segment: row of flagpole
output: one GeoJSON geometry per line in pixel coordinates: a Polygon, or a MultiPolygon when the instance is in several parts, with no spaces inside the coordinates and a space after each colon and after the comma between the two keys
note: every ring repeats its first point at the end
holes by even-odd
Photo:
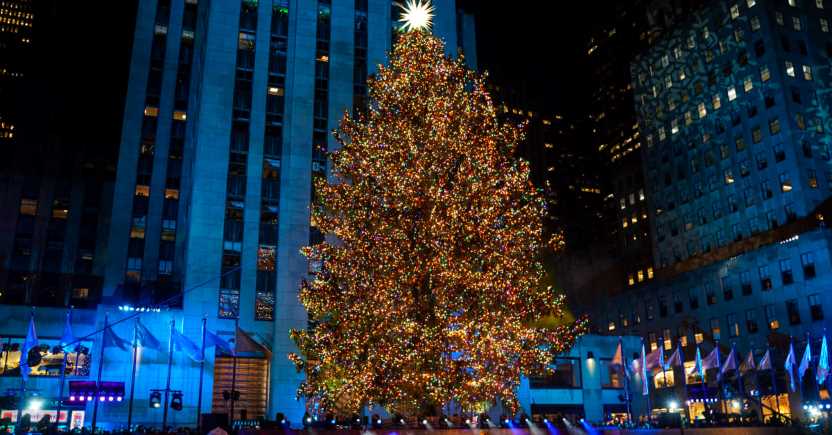
{"type": "MultiPolygon", "coordinates": [[[[197,423],[201,412],[205,357],[205,348],[214,347],[235,356],[235,350],[230,343],[207,329],[207,318],[202,318],[201,346],[197,344],[175,328],[175,319],[171,318],[168,347],[168,358],[163,421],[163,428],[167,423],[170,387],[174,351],[182,351],[192,360],[200,363],[200,369],[197,408],[197,423]]],[[[117,347],[124,351],[132,347],[132,362],[127,426],[129,431],[132,422],[132,416],[136,374],[140,362],[139,347],[162,351],[162,344],[141,322],[139,317],[135,316],[132,342],[119,337],[113,330],[106,313],[104,319],[104,328],[93,333],[102,332],[96,384],[100,387],[104,361],[104,349],[108,347],[117,347]]],[[[34,310],[31,311],[26,337],[21,348],[19,363],[21,375],[21,387],[17,410],[17,422],[20,423],[30,369],[28,365],[28,355],[31,350],[39,346],[35,325],[34,310]]],[[[57,419],[59,420],[62,406],[67,357],[72,345],[78,343],[85,338],[89,338],[92,334],[80,339],[74,336],[72,329],[71,310],[67,310],[64,329],[60,341],[63,353],[60,377],[59,395],[57,403],[57,419]]],[[[96,428],[98,408],[100,400],[97,396],[94,401],[91,427],[93,434],[96,428]]]]}
{"type": "MultiPolygon", "coordinates": [[[[776,376],[770,348],[767,348],[765,353],[757,364],[752,349],[741,363],[738,358],[733,344],[730,352],[723,362],[720,356],[720,348],[717,340],[713,349],[703,360],[699,344],[696,345],[694,365],[689,371],[685,369],[681,343],[677,343],[674,351],[669,358],[665,359],[663,342],[661,338],[656,349],[649,353],[646,352],[646,345],[642,339],[640,358],[635,359],[630,367],[624,360],[621,338],[611,361],[611,368],[624,375],[625,385],[625,397],[629,417],[632,422],[632,412],[630,408],[629,381],[632,373],[639,372],[642,379],[642,395],[646,397],[648,413],[653,409],[650,403],[649,385],[652,380],[652,370],[659,367],[663,374],[665,388],[667,384],[667,371],[680,366],[683,372],[682,381],[685,385],[687,375],[698,374],[702,380],[703,390],[706,384],[705,370],[716,368],[720,399],[722,395],[722,383],[725,375],[732,369],[737,373],[738,389],[741,398],[744,397],[743,375],[752,371],[770,371],[773,394],[778,397],[776,376]]],[[[801,386],[801,397],[803,396],[802,381],[812,364],[811,338],[807,335],[807,343],[800,362],[798,366],[792,340],[784,365],[784,368],[789,377],[789,388],[792,393],[796,391],[796,380],[801,386]],[[795,377],[795,368],[797,368],[797,377],[795,377]]],[[[821,339],[821,348],[815,368],[815,379],[818,385],[822,385],[826,382],[832,383],[832,376],[830,376],[830,361],[826,333],[821,339]]]]}

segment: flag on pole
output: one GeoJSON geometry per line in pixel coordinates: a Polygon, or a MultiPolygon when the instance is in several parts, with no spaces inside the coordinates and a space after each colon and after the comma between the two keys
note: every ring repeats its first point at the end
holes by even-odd
{"type": "Polygon", "coordinates": [[[674,351],[671,355],[667,360],[665,364],[665,371],[671,367],[678,366],[683,366],[680,345],[679,347],[678,343],[674,351]]]}
{"type": "Polygon", "coordinates": [[[663,350],[660,344],[657,349],[647,354],[646,359],[646,366],[648,370],[658,367],[662,366],[663,358],[663,350]]]}
{"type": "Polygon", "coordinates": [[[714,368],[719,368],[719,348],[717,344],[712,351],[702,360],[702,366],[703,370],[706,370],[714,368]]]}
{"type": "Polygon", "coordinates": [[[816,373],[816,378],[818,385],[822,385],[826,379],[829,373],[830,366],[826,335],[823,335],[822,341],[816,373]]]}
{"type": "Polygon", "coordinates": [[[756,369],[756,366],[752,350],[750,350],[747,356],[743,362],[740,366],[740,372],[743,374],[756,369]]]}
{"type": "Polygon", "coordinates": [[[622,343],[620,339],[619,341],[616,350],[610,364],[611,369],[621,372],[626,376],[629,377],[628,371],[624,362],[622,343]]]}
{"type": "Polygon", "coordinates": [[[801,382],[803,378],[810,365],[812,357],[811,356],[811,339],[807,339],[807,344],[800,363],[798,369],[799,379],[801,382]]]}
{"type": "Polygon", "coordinates": [[[205,346],[208,347],[215,346],[219,349],[227,353],[231,354],[235,353],[233,348],[229,342],[223,339],[217,335],[206,329],[205,334],[205,346]]]}
{"type": "Polygon", "coordinates": [[[770,350],[767,349],[766,352],[763,357],[760,361],[758,365],[758,370],[762,371],[763,370],[771,370],[773,367],[771,360],[770,354],[770,350]]]}
{"type": "Polygon", "coordinates": [[[719,377],[723,377],[728,370],[737,370],[737,363],[735,355],[735,351],[733,346],[720,370],[719,377]]]}
{"type": "Polygon", "coordinates": [[[69,309],[66,314],[65,326],[60,340],[61,347],[65,347],[72,343],[74,343],[76,339],[73,333],[71,323],[71,312],[69,309]]]}
{"type": "Polygon", "coordinates": [[[28,363],[28,357],[30,350],[38,346],[39,344],[35,328],[33,313],[30,317],[27,334],[21,348],[21,353],[19,361],[20,373],[24,381],[28,381],[30,369],[28,363]]]}
{"type": "Polygon", "coordinates": [[[196,344],[181,333],[175,329],[172,330],[172,339],[176,350],[182,351],[190,358],[194,361],[199,362],[202,360],[200,349],[196,344]]]}
{"type": "Polygon", "coordinates": [[[162,351],[162,343],[142,324],[140,320],[137,319],[136,326],[136,334],[137,340],[140,346],[158,351],[162,351]]]}
{"type": "Polygon", "coordinates": [[[648,381],[649,383],[647,364],[647,356],[645,346],[642,341],[642,352],[641,350],[642,356],[641,366],[642,384],[642,394],[645,396],[649,395],[649,390],[648,381]]]}
{"type": "Polygon", "coordinates": [[[794,369],[796,364],[797,364],[793,344],[793,342],[790,342],[789,352],[788,352],[784,366],[789,376],[790,382],[789,387],[791,392],[795,392],[796,390],[794,369]]]}
{"type": "Polygon", "coordinates": [[[704,382],[705,377],[700,348],[697,344],[695,359],[695,365],[689,373],[691,375],[698,374],[704,382]]]}
{"type": "Polygon", "coordinates": [[[130,342],[121,338],[122,337],[117,336],[110,326],[106,326],[103,332],[103,340],[102,348],[111,347],[117,347],[122,350],[127,351],[131,346],[130,342]]]}

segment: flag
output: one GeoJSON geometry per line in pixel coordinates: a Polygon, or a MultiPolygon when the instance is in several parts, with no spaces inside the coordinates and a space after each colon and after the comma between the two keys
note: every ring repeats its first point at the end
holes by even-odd
{"type": "Polygon", "coordinates": [[[829,373],[829,366],[830,368],[827,341],[826,337],[824,334],[822,341],[816,373],[816,378],[818,385],[822,385],[826,379],[829,373]]]}
{"type": "Polygon", "coordinates": [[[704,382],[704,373],[703,363],[702,361],[700,349],[698,345],[697,346],[695,357],[695,365],[689,373],[690,375],[697,374],[701,377],[704,382]]]}
{"type": "Polygon", "coordinates": [[[103,348],[110,347],[117,347],[125,351],[127,351],[132,344],[128,341],[123,339],[115,334],[112,330],[110,326],[105,326],[103,333],[103,348]]]}
{"type": "Polygon", "coordinates": [[[60,340],[60,344],[65,348],[76,341],[76,339],[73,333],[71,323],[71,311],[68,310],[66,314],[65,326],[60,340]]]}
{"type": "Polygon", "coordinates": [[[789,376],[790,382],[790,391],[795,393],[796,389],[794,375],[794,367],[796,364],[796,359],[794,351],[793,343],[790,342],[789,352],[786,359],[784,366],[789,376]]]}
{"type": "Polygon", "coordinates": [[[227,353],[231,354],[235,353],[232,347],[228,342],[217,335],[213,333],[206,329],[205,334],[205,346],[208,347],[215,346],[219,349],[227,353]]]}
{"type": "Polygon", "coordinates": [[[19,361],[20,373],[24,381],[28,380],[30,369],[28,363],[28,357],[30,350],[38,346],[39,344],[35,329],[34,318],[33,313],[30,317],[27,334],[21,348],[21,353],[19,361]]]}
{"type": "Polygon", "coordinates": [[[615,353],[610,363],[610,368],[616,371],[623,372],[624,375],[629,377],[628,371],[626,370],[626,366],[624,362],[623,351],[621,340],[619,340],[615,353]]]}
{"type": "Polygon", "coordinates": [[[737,370],[737,363],[733,346],[730,352],[721,368],[719,376],[723,377],[728,370],[737,370]]]}
{"type": "Polygon", "coordinates": [[[646,368],[649,370],[662,365],[663,359],[663,350],[660,344],[656,350],[649,353],[646,357],[646,368]]]}
{"type": "Polygon", "coordinates": [[[740,372],[744,374],[751,370],[755,370],[756,368],[755,362],[752,349],[750,350],[747,356],[743,362],[740,366],[740,372]]]}
{"type": "Polygon", "coordinates": [[[760,361],[758,365],[758,370],[762,371],[763,370],[771,370],[773,367],[771,360],[770,354],[770,350],[767,349],[767,350],[763,357],[760,361]]]}
{"type": "Polygon", "coordinates": [[[714,368],[719,368],[720,363],[719,358],[719,348],[717,344],[712,351],[702,360],[702,369],[706,370],[714,368]]]}
{"type": "Polygon", "coordinates": [[[159,351],[163,350],[162,349],[162,345],[160,341],[137,319],[136,326],[136,334],[138,345],[147,348],[159,351]]]}
{"type": "Polygon", "coordinates": [[[172,329],[172,339],[175,349],[185,352],[186,355],[193,360],[198,362],[202,360],[202,355],[199,346],[175,329],[172,329]]]}
{"type": "Polygon", "coordinates": [[[798,369],[799,379],[801,382],[803,378],[810,365],[811,361],[811,339],[807,339],[807,342],[805,350],[798,369]]]}
{"type": "Polygon", "coordinates": [[[641,350],[642,356],[641,366],[642,384],[642,394],[645,396],[649,395],[649,390],[648,381],[649,383],[647,364],[647,358],[645,346],[642,341],[642,352],[641,350]]]}
{"type": "Polygon", "coordinates": [[[665,370],[669,369],[670,367],[679,366],[683,366],[680,346],[678,344],[674,351],[671,355],[667,360],[665,364],[665,370]]]}

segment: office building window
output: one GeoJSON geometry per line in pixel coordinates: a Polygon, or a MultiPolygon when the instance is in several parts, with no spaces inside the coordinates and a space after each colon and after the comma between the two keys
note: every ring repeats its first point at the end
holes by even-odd
{"type": "Polygon", "coordinates": [[[746,328],[748,333],[751,334],[758,332],[758,326],[756,318],[756,309],[750,309],[745,312],[746,322],[746,328]]]}
{"type": "Polygon", "coordinates": [[[824,316],[823,309],[821,301],[821,296],[818,294],[813,294],[808,296],[808,301],[810,309],[810,314],[813,321],[820,321],[824,320],[824,316]]]}
{"type": "Polygon", "coordinates": [[[689,291],[689,304],[691,309],[693,310],[698,309],[699,305],[698,295],[698,291],[695,287],[689,291]]]}
{"type": "Polygon", "coordinates": [[[789,61],[785,61],[785,64],[786,74],[791,77],[795,77],[795,69],[793,63],[789,61]]]}
{"type": "Polygon", "coordinates": [[[778,330],[780,328],[780,324],[776,314],[776,309],[775,305],[766,305],[764,309],[765,311],[766,320],[769,330],[774,331],[778,330]]]}
{"type": "Polygon", "coordinates": [[[721,279],[723,293],[723,297],[725,301],[729,301],[733,299],[733,289],[731,285],[729,277],[726,276],[721,279]]]}
{"type": "Polygon", "coordinates": [[[791,263],[789,259],[784,259],[779,261],[780,270],[782,279],[783,285],[788,285],[794,283],[793,271],[792,273],[791,263]]]}
{"type": "Polygon", "coordinates": [[[803,71],[804,79],[808,81],[809,81],[813,80],[813,76],[811,66],[807,65],[803,65],[802,67],[803,71]]]}
{"type": "Polygon", "coordinates": [[[759,276],[760,280],[763,291],[771,290],[772,286],[773,287],[771,278],[769,273],[768,266],[761,266],[758,268],[759,276]]]}
{"type": "Polygon", "coordinates": [[[721,332],[720,328],[719,319],[717,318],[711,318],[709,322],[710,330],[712,336],[714,340],[719,340],[720,338],[721,332]]]}
{"type": "Polygon", "coordinates": [[[801,254],[801,263],[803,272],[804,280],[814,279],[816,275],[815,263],[814,258],[814,253],[809,252],[801,254]]]}
{"type": "Polygon", "coordinates": [[[744,271],[740,273],[740,281],[741,289],[743,296],[749,296],[752,292],[751,275],[749,271],[744,271]]]}
{"type": "Polygon", "coordinates": [[[785,302],[787,313],[790,325],[797,325],[801,323],[800,315],[799,311],[799,307],[797,299],[790,299],[785,302]]]}
{"type": "Polygon", "coordinates": [[[732,313],[727,315],[727,325],[729,329],[729,336],[733,338],[734,337],[738,337],[740,334],[740,326],[736,314],[732,313]]]}

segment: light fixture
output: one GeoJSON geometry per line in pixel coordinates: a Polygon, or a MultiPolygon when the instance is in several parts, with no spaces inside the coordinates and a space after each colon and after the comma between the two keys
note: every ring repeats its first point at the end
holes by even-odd
{"type": "Polygon", "coordinates": [[[587,354],[587,359],[589,360],[594,359],[594,355],[593,351],[588,351],[587,354]]]}
{"type": "Polygon", "coordinates": [[[162,399],[161,394],[159,391],[152,391],[149,397],[149,406],[152,408],[160,408],[162,399]]]}
{"type": "Polygon", "coordinates": [[[401,22],[403,30],[407,31],[420,30],[430,30],[432,24],[432,20],[434,16],[434,8],[429,1],[415,0],[407,0],[407,4],[398,6],[403,10],[399,22],[401,22]]]}
{"type": "Polygon", "coordinates": [[[42,399],[38,398],[32,398],[28,403],[28,405],[27,410],[34,411],[40,411],[42,408],[44,403],[42,399]]]}
{"type": "Polygon", "coordinates": [[[668,403],[668,408],[672,410],[673,409],[677,409],[678,407],[678,403],[674,400],[673,400],[668,403]]]}
{"type": "Polygon", "coordinates": [[[170,404],[170,408],[176,411],[181,411],[183,407],[183,393],[178,391],[173,392],[170,404]]]}

